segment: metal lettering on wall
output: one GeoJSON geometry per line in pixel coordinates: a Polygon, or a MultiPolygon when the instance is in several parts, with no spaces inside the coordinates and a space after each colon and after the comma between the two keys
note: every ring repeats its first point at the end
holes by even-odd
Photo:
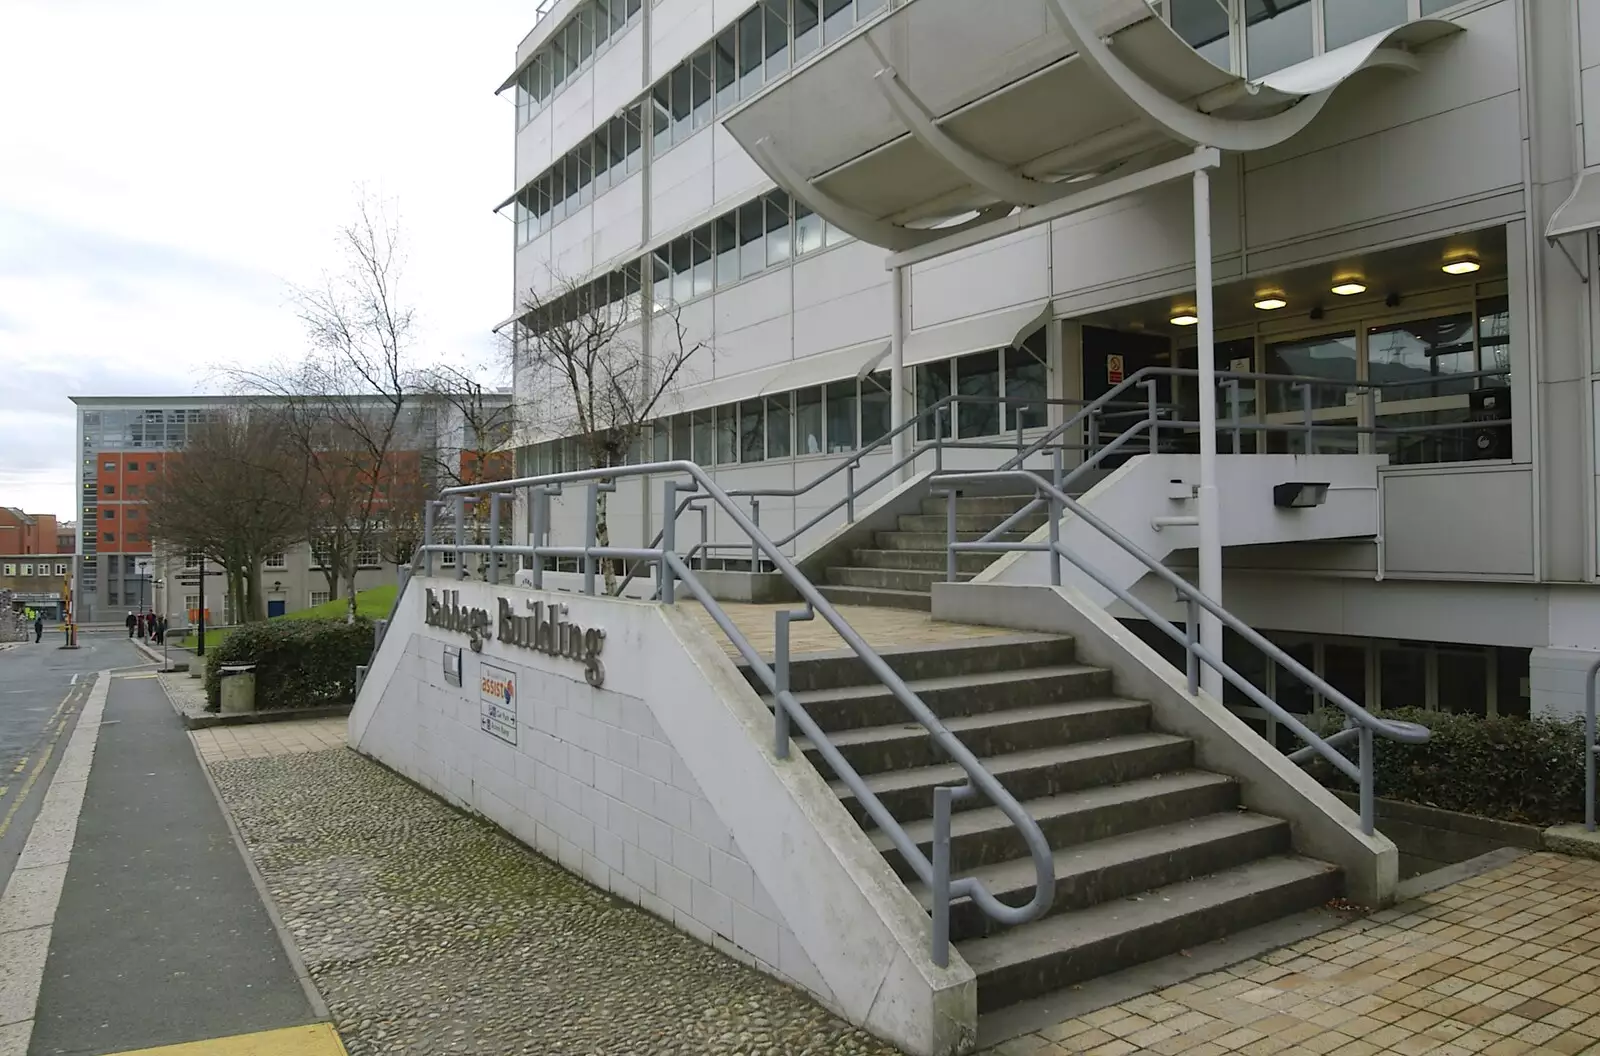
{"type": "Polygon", "coordinates": [[[601,629],[581,627],[567,619],[567,606],[562,603],[525,600],[529,615],[519,615],[511,601],[503,597],[497,599],[498,619],[492,623],[488,610],[460,606],[460,591],[445,590],[437,593],[431,588],[425,591],[425,625],[466,633],[472,650],[481,652],[483,642],[497,636],[505,643],[548,655],[573,660],[583,665],[585,680],[594,687],[602,686],[606,671],[601,659],[607,633],[601,629]]]}

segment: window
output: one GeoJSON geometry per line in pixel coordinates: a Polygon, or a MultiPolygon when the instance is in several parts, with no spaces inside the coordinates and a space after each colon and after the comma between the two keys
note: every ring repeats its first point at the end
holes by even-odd
{"type": "Polygon", "coordinates": [[[131,507],[126,509],[125,514],[126,518],[135,519],[140,516],[140,510],[136,507],[131,507]]]}
{"type": "MultiPolygon", "coordinates": [[[[107,556],[107,570],[110,575],[116,575],[119,571],[119,555],[112,554],[107,556]]],[[[130,562],[133,559],[129,558],[130,562]]]]}
{"type": "Polygon", "coordinates": [[[118,465],[112,461],[107,461],[103,463],[103,470],[107,472],[114,472],[118,465]]]}
{"type": "Polygon", "coordinates": [[[1001,420],[1000,409],[995,400],[1000,394],[1000,356],[996,350],[960,356],[955,362],[957,395],[979,398],[975,400],[960,400],[957,405],[957,436],[963,439],[995,435],[999,433],[1001,420]]]}
{"type": "Polygon", "coordinates": [[[31,577],[34,573],[34,567],[33,563],[22,563],[20,574],[25,577],[31,577]]]}
{"type": "MultiPolygon", "coordinates": [[[[104,486],[104,496],[114,496],[116,493],[116,489],[115,485],[108,484],[104,486]]],[[[130,495],[136,492],[136,488],[130,488],[130,495]]]]}
{"type": "Polygon", "coordinates": [[[763,399],[757,398],[739,403],[739,461],[745,463],[765,461],[766,426],[763,399]]]}
{"type": "MultiPolygon", "coordinates": [[[[190,550],[185,552],[184,559],[184,564],[185,568],[198,568],[201,564],[203,560],[203,554],[199,551],[190,550]]],[[[115,570],[113,565],[113,571],[115,570]]]]}
{"type": "Polygon", "coordinates": [[[886,370],[871,374],[862,380],[860,386],[861,447],[865,448],[887,435],[891,430],[892,416],[890,374],[886,370]]]}
{"type": "Polygon", "coordinates": [[[457,553],[453,550],[440,552],[441,567],[455,569],[457,561],[457,553]]]}
{"type": "Polygon", "coordinates": [[[1406,22],[1408,18],[1407,0],[1337,0],[1331,3],[1324,0],[1324,50],[1331,50],[1406,22]]]}
{"type": "Polygon", "coordinates": [[[139,463],[136,461],[129,461],[127,464],[127,470],[130,472],[137,472],[139,469],[139,463]]]}
{"type": "Polygon", "coordinates": [[[693,432],[692,455],[694,461],[703,466],[716,465],[716,438],[714,424],[714,411],[708,408],[693,412],[693,432]]]}
{"type": "Polygon", "coordinates": [[[330,600],[330,595],[329,591],[323,590],[313,590],[309,592],[309,606],[314,607],[325,604],[330,600]]]}
{"type": "Polygon", "coordinates": [[[57,563],[55,567],[55,576],[63,576],[67,575],[68,566],[64,563],[57,563]]]}
{"type": "Polygon", "coordinates": [[[126,541],[132,543],[141,541],[142,536],[138,533],[133,533],[129,532],[126,537],[126,541]]]}
{"type": "Polygon", "coordinates": [[[1311,0],[1245,0],[1246,47],[1248,54],[1249,76],[1258,78],[1312,57],[1314,53],[1314,12],[1311,0]]]}
{"type": "Polygon", "coordinates": [[[791,394],[786,392],[766,398],[766,436],[767,458],[788,458],[793,454],[791,440],[791,394]]]}
{"type": "Polygon", "coordinates": [[[145,464],[145,470],[148,472],[155,472],[157,468],[157,463],[153,461],[147,461],[145,464]]]}
{"type": "Polygon", "coordinates": [[[738,458],[737,405],[729,404],[716,409],[716,456],[718,465],[728,465],[736,463],[738,458]]]}
{"type": "Polygon", "coordinates": [[[119,604],[119,595],[117,582],[108,582],[107,589],[107,603],[111,605],[115,605],[119,604]]]}
{"type": "Polygon", "coordinates": [[[106,508],[102,514],[102,519],[107,520],[115,520],[117,512],[115,508],[106,508]]]}
{"type": "Polygon", "coordinates": [[[1041,329],[1024,341],[1021,347],[1007,348],[1004,353],[1004,394],[1008,401],[1005,410],[1005,430],[1009,432],[1020,426],[1025,429],[1044,428],[1048,421],[1046,351],[1045,331],[1041,329]],[[1030,402],[1016,404],[1013,400],[1024,400],[1030,402]]]}
{"type": "Polygon", "coordinates": [[[795,394],[796,444],[796,455],[811,455],[820,454],[824,452],[823,409],[822,389],[818,386],[798,390],[795,394]]]}
{"type": "Polygon", "coordinates": [[[102,540],[106,542],[115,542],[115,534],[112,532],[102,532],[102,540]]]}
{"type": "Polygon", "coordinates": [[[264,568],[271,569],[285,569],[287,566],[286,554],[281,552],[268,556],[264,562],[264,568]]]}
{"type": "Polygon", "coordinates": [[[915,369],[915,390],[918,415],[917,440],[952,437],[953,420],[948,405],[935,411],[934,406],[952,393],[952,361],[946,360],[933,363],[920,364],[915,369]]]}
{"type": "Polygon", "coordinates": [[[3,574],[8,577],[13,577],[17,575],[17,566],[13,563],[6,563],[3,567],[3,574]]]}
{"type": "Polygon", "coordinates": [[[140,496],[140,486],[136,484],[128,486],[127,493],[128,497],[135,498],[140,496]]]}
{"type": "Polygon", "coordinates": [[[854,451],[857,446],[857,402],[856,381],[852,380],[831,383],[826,387],[827,449],[830,453],[854,451]]]}
{"type": "Polygon", "coordinates": [[[379,567],[381,563],[379,551],[375,548],[365,547],[357,552],[357,563],[360,568],[379,567]]]}

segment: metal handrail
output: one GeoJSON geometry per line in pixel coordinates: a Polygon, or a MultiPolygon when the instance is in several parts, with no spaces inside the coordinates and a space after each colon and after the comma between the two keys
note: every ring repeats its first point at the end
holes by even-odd
{"type": "MultiPolygon", "coordinates": [[[[775,751],[780,758],[789,755],[788,724],[795,724],[920,878],[933,891],[931,956],[937,966],[948,965],[950,902],[967,897],[989,918],[1003,924],[1020,924],[1046,913],[1054,898],[1054,866],[1051,851],[1037,822],[798,569],[700,466],[687,460],[568,472],[448,488],[425,507],[426,543],[414,554],[411,569],[431,568],[433,553],[456,553],[456,578],[465,578],[464,553],[509,554],[530,558],[534,587],[541,586],[545,558],[574,556],[586,563],[585,593],[595,594],[594,569],[596,562],[613,559],[654,562],[658,568],[660,602],[673,605],[679,581],[696,597],[774,697],[775,751]],[[793,619],[809,619],[819,614],[865,666],[927,732],[939,751],[966,774],[965,784],[935,788],[932,859],[928,858],[789,689],[788,623],[793,619]],[[679,491],[698,494],[720,507],[801,597],[806,607],[802,612],[777,611],[774,658],[770,665],[696,577],[688,561],[675,550],[675,526],[679,491]],[[981,793],[1016,826],[1029,850],[1035,870],[1035,891],[1026,905],[1012,906],[1000,901],[975,877],[950,878],[950,814],[952,803],[981,793]],[[590,511],[583,547],[540,545],[541,524],[532,524],[533,545],[502,545],[498,502],[527,488],[546,496],[568,484],[586,484],[590,511]],[[664,474],[663,528],[658,548],[597,547],[593,510],[602,488],[620,478],[664,474]],[[467,497],[486,492],[494,496],[488,545],[466,544],[458,533],[453,543],[432,543],[437,507],[452,503],[460,510],[467,497]]],[[[489,561],[490,580],[498,581],[499,561],[489,561]]],[[[396,597],[396,608],[411,577],[405,576],[396,597]]]]}
{"type": "Polygon", "coordinates": [[[935,484],[950,487],[964,483],[986,483],[1001,479],[1029,482],[1050,504],[1051,539],[1046,542],[957,542],[952,514],[948,541],[948,580],[955,582],[956,555],[961,552],[1041,551],[1050,554],[1052,585],[1061,583],[1060,559],[1067,559],[1144,618],[1185,647],[1189,694],[1199,694],[1200,664],[1204,663],[1305,742],[1307,747],[1289,756],[1299,763],[1314,753],[1359,784],[1361,827],[1367,835],[1375,831],[1375,771],[1374,734],[1403,743],[1425,743],[1431,732],[1419,725],[1383,719],[1372,714],[1161,563],[1104,520],[1035,473],[1024,469],[935,475],[935,484]],[[1343,712],[1359,743],[1359,764],[1353,764],[1342,752],[1265,694],[1199,641],[1196,633],[1200,609],[1206,611],[1343,712]],[[1182,631],[1095,566],[1061,544],[1057,530],[1064,510],[1090,525],[1184,597],[1187,611],[1186,629],[1182,631]]]}
{"type": "Polygon", "coordinates": [[[1597,757],[1600,753],[1600,747],[1597,743],[1597,699],[1596,684],[1600,671],[1600,660],[1596,660],[1589,668],[1586,679],[1585,724],[1585,826],[1587,831],[1594,832],[1597,828],[1596,810],[1597,757]]]}

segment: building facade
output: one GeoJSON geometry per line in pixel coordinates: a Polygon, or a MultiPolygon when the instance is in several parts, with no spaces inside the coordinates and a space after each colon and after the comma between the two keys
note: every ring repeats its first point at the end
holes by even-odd
{"type": "MultiPolygon", "coordinates": [[[[164,612],[176,627],[191,623],[203,606],[211,622],[232,623],[223,576],[207,576],[204,589],[181,582],[184,573],[198,571],[198,557],[170,550],[151,538],[143,509],[153,486],[158,486],[168,459],[179,457],[190,435],[224,413],[251,405],[253,397],[188,396],[184,397],[76,397],[79,474],[76,591],[79,622],[120,622],[132,611],[164,612]]],[[[486,479],[484,473],[509,472],[509,459],[483,470],[475,464],[486,448],[474,431],[474,423],[504,427],[510,394],[479,393],[472,404],[418,397],[404,426],[408,434],[427,438],[429,459],[455,459],[465,479],[486,479]]],[[[269,617],[295,611],[327,601],[330,592],[322,558],[306,543],[268,560],[261,573],[269,617]]],[[[358,555],[357,589],[395,583],[397,571],[375,551],[358,555]]]]}

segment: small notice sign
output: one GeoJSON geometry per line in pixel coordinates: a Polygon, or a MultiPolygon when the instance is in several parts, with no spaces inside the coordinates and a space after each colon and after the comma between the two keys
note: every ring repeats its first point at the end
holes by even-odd
{"type": "Polygon", "coordinates": [[[1114,385],[1121,383],[1125,376],[1125,368],[1124,357],[1118,353],[1106,356],[1107,382],[1114,385]]]}
{"type": "Polygon", "coordinates": [[[483,731],[509,744],[517,745],[517,712],[516,677],[513,672],[486,663],[480,665],[480,724],[483,731]]]}
{"type": "Polygon", "coordinates": [[[462,656],[460,647],[443,646],[442,667],[446,684],[458,687],[462,685],[462,656]]]}

